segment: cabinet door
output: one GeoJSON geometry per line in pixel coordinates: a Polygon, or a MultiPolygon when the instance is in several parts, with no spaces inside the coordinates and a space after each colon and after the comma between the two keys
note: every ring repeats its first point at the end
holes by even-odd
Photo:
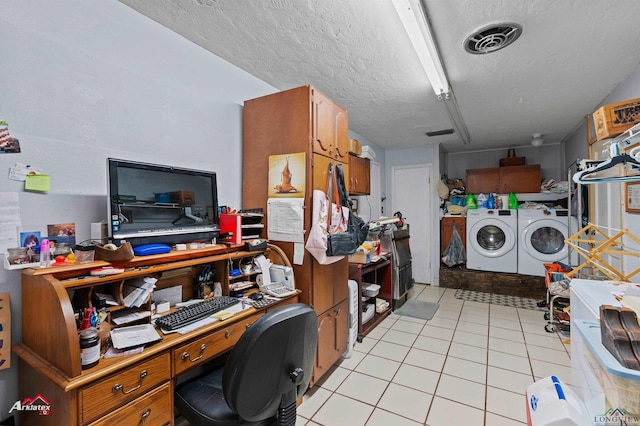
{"type": "Polygon", "coordinates": [[[466,193],[472,193],[477,196],[479,193],[483,193],[487,194],[491,192],[498,193],[500,185],[500,168],[483,168],[481,169],[468,169],[466,175],[466,193]]]}
{"type": "Polygon", "coordinates": [[[462,217],[443,217],[441,224],[441,255],[446,250],[451,239],[453,232],[454,223],[463,243],[463,247],[466,249],[466,218],[462,217]]]}
{"type": "Polygon", "coordinates": [[[346,162],[349,156],[348,152],[349,148],[348,125],[348,114],[346,110],[335,104],[334,105],[335,135],[335,141],[336,149],[335,158],[341,161],[346,162]]]}
{"type": "Polygon", "coordinates": [[[316,312],[320,313],[326,311],[348,297],[348,265],[347,256],[343,259],[330,265],[321,265],[313,259],[313,272],[312,276],[314,285],[312,306],[316,312]]]}
{"type": "Polygon", "coordinates": [[[346,351],[348,343],[348,303],[346,299],[318,317],[318,347],[316,355],[316,365],[314,370],[313,379],[314,382],[324,375],[341,356],[346,351]]]}
{"type": "Polygon", "coordinates": [[[349,155],[349,191],[351,195],[370,195],[370,159],[349,155]]]}
{"type": "Polygon", "coordinates": [[[316,90],[313,90],[312,117],[313,129],[313,152],[321,154],[329,157],[334,158],[336,154],[336,121],[334,115],[334,105],[331,100],[316,90]]]}
{"type": "Polygon", "coordinates": [[[540,169],[540,165],[522,165],[518,166],[506,166],[500,168],[500,193],[508,193],[512,192],[517,193],[536,193],[540,192],[541,174],[540,169]]]}

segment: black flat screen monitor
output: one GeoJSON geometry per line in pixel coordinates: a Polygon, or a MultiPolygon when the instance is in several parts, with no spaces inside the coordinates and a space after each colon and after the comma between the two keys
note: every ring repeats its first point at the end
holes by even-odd
{"type": "Polygon", "coordinates": [[[213,172],[108,158],[108,209],[110,240],[118,245],[127,240],[134,246],[153,243],[172,244],[186,242],[210,242],[219,236],[219,222],[216,174],[213,172]]]}

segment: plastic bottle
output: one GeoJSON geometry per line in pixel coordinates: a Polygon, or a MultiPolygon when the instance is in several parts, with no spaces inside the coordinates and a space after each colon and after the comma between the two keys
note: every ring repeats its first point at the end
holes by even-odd
{"type": "Polygon", "coordinates": [[[466,207],[469,209],[476,209],[478,208],[476,199],[472,193],[469,193],[466,198],[466,207]]]}
{"type": "Polygon", "coordinates": [[[494,209],[496,208],[496,204],[495,200],[494,195],[493,193],[489,193],[489,195],[487,199],[487,208],[490,209],[494,209]]]}
{"type": "Polygon", "coordinates": [[[509,196],[509,209],[518,209],[518,201],[516,196],[514,193],[510,193],[509,196]]]}
{"type": "Polygon", "coordinates": [[[478,196],[477,201],[478,208],[487,208],[487,198],[485,194],[484,193],[480,193],[478,196]]]}
{"type": "Polygon", "coordinates": [[[48,239],[44,239],[41,243],[40,254],[40,267],[42,268],[46,268],[51,266],[50,244],[48,239]]]}

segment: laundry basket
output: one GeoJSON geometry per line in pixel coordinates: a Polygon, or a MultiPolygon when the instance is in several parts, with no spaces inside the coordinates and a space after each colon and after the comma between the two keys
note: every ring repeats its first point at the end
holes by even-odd
{"type": "Polygon", "coordinates": [[[544,329],[550,333],[556,331],[556,325],[570,326],[570,313],[559,308],[560,304],[565,304],[567,307],[570,297],[570,281],[565,275],[572,270],[570,267],[560,262],[544,263],[545,271],[545,284],[547,291],[547,301],[548,311],[544,313],[544,317],[548,322],[544,329]]]}

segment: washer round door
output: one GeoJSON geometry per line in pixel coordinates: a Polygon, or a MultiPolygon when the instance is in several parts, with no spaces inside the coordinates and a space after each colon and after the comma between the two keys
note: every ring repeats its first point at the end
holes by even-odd
{"type": "Polygon", "coordinates": [[[568,226],[555,220],[543,219],[529,224],[523,231],[521,235],[521,242],[522,246],[528,255],[541,262],[551,262],[560,260],[567,257],[568,248],[564,241],[568,236],[568,226]]]}
{"type": "Polygon", "coordinates": [[[516,235],[512,227],[501,220],[492,218],[487,218],[479,221],[473,224],[469,232],[469,243],[476,252],[483,256],[491,258],[500,257],[513,250],[516,244],[516,235]]]}

